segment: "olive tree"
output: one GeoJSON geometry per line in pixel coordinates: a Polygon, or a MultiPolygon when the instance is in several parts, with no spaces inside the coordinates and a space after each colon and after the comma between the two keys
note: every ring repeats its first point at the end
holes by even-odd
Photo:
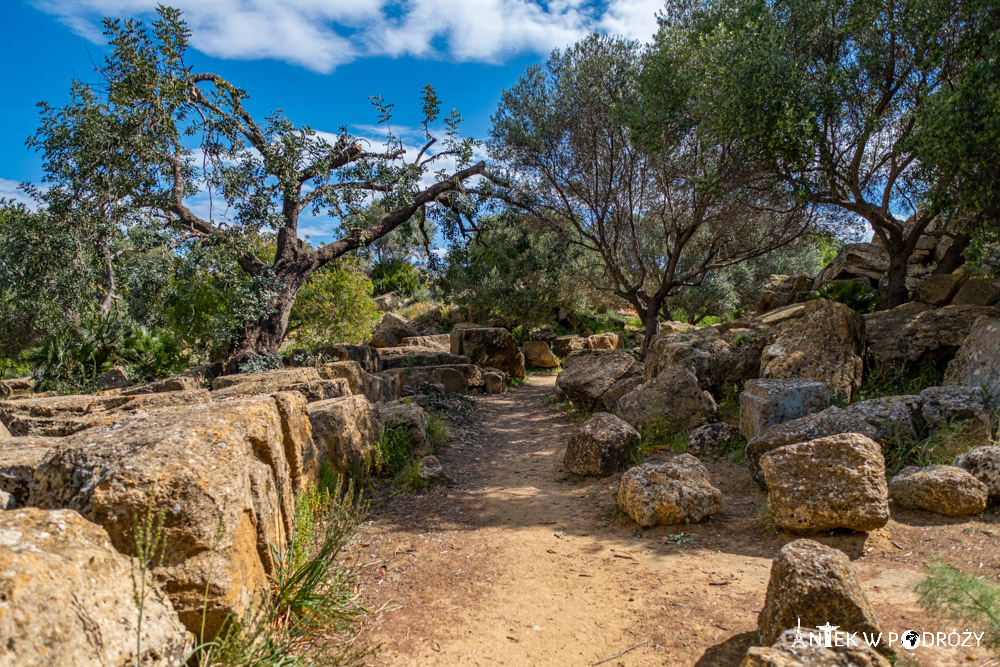
{"type": "MultiPolygon", "coordinates": [[[[720,135],[745,145],[746,152],[803,200],[825,207],[838,208],[865,219],[890,258],[882,304],[890,307],[905,302],[908,296],[905,280],[906,263],[926,229],[941,222],[942,206],[926,197],[933,184],[917,152],[921,110],[930,98],[953,85],[966,59],[966,44],[978,29],[957,0],[848,0],[832,3],[822,0],[724,0],[697,4],[688,26],[688,40],[699,45],[701,60],[711,84],[704,96],[707,115],[720,135]]],[[[678,34],[671,20],[665,20],[664,30],[678,34]]]]}
{"type": "MultiPolygon", "coordinates": [[[[233,249],[233,268],[270,285],[270,308],[246,329],[229,365],[232,370],[257,355],[276,355],[286,331],[295,296],[311,274],[338,257],[367,246],[415,217],[418,224],[464,198],[463,182],[484,172],[484,162],[471,163],[473,143],[458,137],[459,116],[454,112],[444,120],[446,131],[440,149],[430,129],[441,113],[433,89],[425,88],[423,99],[425,142],[409,157],[401,140],[390,132],[383,146],[377,148],[350,135],[344,127],[332,135],[295,123],[277,112],[259,119],[244,104],[249,94],[217,73],[195,71],[184,61],[190,33],[177,10],[160,7],[158,19],[148,26],[139,21],[106,20],[103,25],[113,52],[98,69],[99,84],[73,83],[70,103],[60,107],[41,104],[41,126],[31,143],[44,154],[48,188],[43,198],[57,225],[85,218],[122,228],[143,224],[163,234],[163,243],[180,252],[193,245],[226,245],[233,249]],[[336,239],[315,249],[299,238],[299,219],[314,213],[336,239]],[[274,258],[263,259],[255,251],[259,237],[274,234],[274,258]],[[431,173],[446,156],[458,166],[452,173],[431,173]],[[374,203],[382,214],[363,218],[374,203]],[[450,191],[459,191],[447,200],[441,196],[450,191]]],[[[373,99],[380,121],[388,126],[391,105],[373,99]]]]}
{"type": "Polygon", "coordinates": [[[702,84],[686,50],[645,64],[639,44],[619,38],[592,35],[564,51],[555,51],[544,65],[529,67],[514,86],[504,92],[493,122],[490,145],[493,156],[506,168],[511,185],[503,197],[511,204],[601,260],[600,285],[633,306],[645,325],[644,351],[657,331],[663,304],[683,290],[700,284],[718,270],[767,253],[796,239],[810,224],[809,212],[764,173],[747,167],[745,158],[736,144],[720,142],[703,130],[693,95],[702,84]]]}

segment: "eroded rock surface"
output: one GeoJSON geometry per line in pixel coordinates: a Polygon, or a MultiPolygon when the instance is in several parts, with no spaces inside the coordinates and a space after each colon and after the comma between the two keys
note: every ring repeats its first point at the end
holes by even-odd
{"type": "Polygon", "coordinates": [[[698,523],[716,513],[721,506],[722,493],[711,485],[707,470],[696,458],[688,454],[681,454],[664,463],[648,463],[631,468],[623,474],[616,492],[616,500],[620,508],[642,527],[651,527],[658,524],[698,523]]]}

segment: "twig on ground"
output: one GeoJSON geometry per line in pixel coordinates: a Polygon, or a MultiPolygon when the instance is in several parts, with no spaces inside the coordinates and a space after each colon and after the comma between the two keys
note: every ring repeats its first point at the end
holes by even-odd
{"type": "Polygon", "coordinates": [[[649,639],[635,644],[613,655],[592,664],[593,667],[603,664],[622,656],[631,651],[648,644],[651,640],[649,639]]]}

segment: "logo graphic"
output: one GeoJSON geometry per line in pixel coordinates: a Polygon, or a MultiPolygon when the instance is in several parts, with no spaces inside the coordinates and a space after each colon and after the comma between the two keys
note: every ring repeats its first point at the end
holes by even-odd
{"type": "Polygon", "coordinates": [[[919,646],[920,642],[920,634],[914,630],[910,630],[905,632],[901,638],[901,642],[906,649],[913,650],[919,646]]]}
{"type": "Polygon", "coordinates": [[[796,635],[792,645],[793,648],[806,648],[807,646],[806,642],[801,630],[801,620],[797,619],[796,635]]]}

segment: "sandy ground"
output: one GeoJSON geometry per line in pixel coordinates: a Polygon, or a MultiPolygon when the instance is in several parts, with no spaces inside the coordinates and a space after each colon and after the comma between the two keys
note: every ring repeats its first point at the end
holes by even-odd
{"type": "MultiPolygon", "coordinates": [[[[748,647],[756,643],[756,617],[764,601],[772,556],[794,536],[774,532],[760,516],[767,497],[752,483],[745,469],[723,460],[707,464],[714,484],[724,492],[723,509],[704,525],[662,526],[643,531],[616,510],[611,493],[616,479],[579,479],[561,470],[565,440],[577,425],[544,400],[554,385],[554,376],[534,376],[508,394],[480,397],[473,423],[455,429],[452,445],[440,456],[456,480],[452,486],[388,500],[376,506],[360,532],[364,545],[361,596],[374,612],[365,623],[357,645],[379,646],[371,665],[692,665],[718,667],[738,664],[748,647]]],[[[956,623],[922,611],[912,590],[924,564],[937,560],[1000,580],[1000,513],[993,509],[973,520],[955,520],[917,512],[899,514],[882,530],[869,534],[825,534],[814,538],[847,552],[886,631],[950,631],[956,623]]],[[[921,666],[989,664],[983,649],[919,649],[907,655],[921,666]]]]}

